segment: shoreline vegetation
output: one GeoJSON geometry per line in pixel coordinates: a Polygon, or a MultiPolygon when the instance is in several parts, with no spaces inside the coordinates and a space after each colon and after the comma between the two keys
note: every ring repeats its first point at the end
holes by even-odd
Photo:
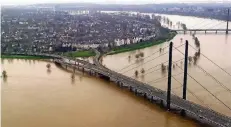
{"type": "Polygon", "coordinates": [[[40,56],[36,56],[22,55],[15,55],[5,54],[1,54],[1,60],[2,58],[5,59],[3,58],[12,59],[50,59],[50,57],[40,56]]]}
{"type": "Polygon", "coordinates": [[[106,55],[110,55],[126,52],[136,50],[145,48],[160,44],[165,42],[168,41],[172,40],[177,34],[176,32],[170,32],[166,38],[155,40],[151,41],[147,41],[143,42],[130,45],[117,47],[115,48],[111,51],[107,53],[106,54],[106,55]]]}
{"type": "Polygon", "coordinates": [[[64,53],[64,56],[73,57],[89,57],[94,56],[97,54],[92,50],[85,50],[81,51],[77,51],[69,52],[64,53]]]}
{"type": "MultiPolygon", "coordinates": [[[[176,36],[177,33],[175,32],[170,32],[167,36],[166,38],[151,41],[147,41],[130,45],[120,46],[121,47],[116,47],[107,53],[105,54],[107,55],[111,55],[126,52],[141,49],[149,47],[163,43],[172,39],[176,36]]],[[[82,50],[84,51],[80,51],[68,52],[64,53],[64,56],[71,57],[89,57],[94,56],[97,54],[92,50],[82,50]]],[[[1,58],[16,59],[49,59],[50,57],[41,56],[17,55],[3,54],[2,53],[1,58]]]]}

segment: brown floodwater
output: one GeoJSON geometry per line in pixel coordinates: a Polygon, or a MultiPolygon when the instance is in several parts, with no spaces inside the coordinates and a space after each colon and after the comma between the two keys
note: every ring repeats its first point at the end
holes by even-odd
{"type": "MultiPolygon", "coordinates": [[[[188,76],[188,85],[187,99],[214,110],[229,116],[231,116],[231,110],[222,104],[219,100],[220,100],[224,103],[231,108],[231,76],[226,73],[227,72],[231,75],[231,35],[226,35],[221,32],[217,34],[210,32],[206,34],[203,32],[197,32],[195,36],[199,39],[200,43],[201,53],[205,55],[206,57],[202,55],[198,59],[196,65],[193,63],[189,64],[188,71],[193,78],[188,76]],[[207,57],[221,67],[221,69],[206,58],[207,57]],[[192,79],[195,77],[196,81],[192,79]],[[223,68],[226,72],[222,71],[223,68]],[[209,90],[212,94],[208,93],[209,90]]],[[[165,42],[165,43],[140,50],[127,52],[114,55],[105,56],[103,59],[103,63],[105,66],[128,76],[147,83],[153,86],[166,91],[167,87],[167,73],[162,73],[160,64],[163,63],[167,66],[168,63],[164,63],[168,60],[168,48],[169,42],[165,42]],[[135,58],[136,53],[137,54],[141,52],[145,53],[144,54],[144,58],[135,58]],[[141,69],[145,69],[145,73],[141,74],[141,69]],[[138,71],[139,73],[137,77],[135,75],[135,71],[138,71]],[[163,47],[168,47],[163,50],[159,52],[160,48],[165,48],[163,47]]],[[[196,47],[192,37],[189,33],[185,35],[183,34],[178,34],[175,38],[171,40],[174,44],[174,47],[178,47],[177,50],[173,48],[173,59],[175,66],[173,69],[172,88],[172,93],[182,97],[183,72],[183,67],[184,63],[183,59],[184,47],[185,40],[188,40],[191,47],[189,45],[189,56],[193,56],[197,50],[194,50],[192,47],[196,47]]],[[[225,28],[225,22],[214,20],[191,17],[186,16],[164,15],[166,16],[175,23],[178,21],[185,23],[190,28],[203,24],[198,28],[210,28],[209,25],[202,27],[204,24],[208,24],[212,22],[215,24],[221,24],[214,28],[225,28]]]]}
{"type": "Polygon", "coordinates": [[[49,62],[33,60],[5,59],[2,62],[2,70],[6,70],[8,75],[7,80],[2,80],[1,90],[2,98],[1,121],[2,127],[65,127],[63,126],[73,127],[138,127],[142,126],[147,127],[159,126],[164,127],[195,127],[199,125],[189,120],[184,119],[177,115],[168,112],[148,102],[141,98],[139,98],[127,91],[122,90],[111,83],[97,78],[84,75],[80,73],[76,74],[75,80],[71,80],[71,73],[60,68],[51,63],[51,71],[47,71],[46,65],[49,62]]]}
{"type": "MultiPolygon", "coordinates": [[[[6,81],[2,79],[1,88],[2,107],[1,112],[1,121],[2,127],[61,127],[65,126],[72,127],[119,127],[138,127],[142,126],[147,127],[194,127],[199,126],[197,123],[183,118],[178,115],[172,114],[145,100],[117,87],[112,83],[80,73],[76,74],[75,80],[71,80],[71,73],[60,68],[51,63],[51,71],[47,71],[46,65],[49,62],[33,60],[3,59],[1,65],[3,69],[7,71],[8,77],[6,81]]],[[[159,64],[168,60],[167,48],[160,53],[158,52],[160,48],[168,46],[169,42],[162,44],[137,51],[133,51],[104,57],[103,64],[112,69],[131,77],[135,78],[134,74],[135,70],[140,71],[143,67],[145,70],[145,74],[139,74],[136,79],[148,83],[153,86],[166,91],[167,86],[166,73],[161,73],[159,64]],[[151,56],[145,59],[136,59],[134,55],[140,52],[144,52],[144,57],[151,56]],[[163,77],[164,79],[156,80],[163,77]],[[127,58],[131,55],[131,59],[127,58]],[[133,70],[136,66],[140,66],[133,70]]],[[[201,52],[207,56],[228,72],[231,73],[231,36],[226,36],[223,34],[214,34],[210,33],[204,34],[196,34],[201,43],[201,52]]],[[[208,93],[204,88],[199,85],[189,77],[188,80],[188,89],[192,92],[187,94],[187,99],[197,103],[203,105],[225,114],[231,116],[231,112],[223,105],[208,93]]],[[[201,83],[206,88],[214,94],[227,105],[231,106],[231,94],[217,83],[211,77],[204,73],[196,65],[192,64],[189,67],[189,73],[201,83]]],[[[219,80],[225,86],[231,89],[231,77],[225,73],[220,69],[202,56],[198,60],[197,64],[219,80]]],[[[181,63],[183,55],[176,50],[173,50],[173,61],[178,61],[178,66],[173,69],[173,74],[177,81],[172,79],[173,84],[172,86],[173,90],[172,93],[182,97],[182,89],[181,85],[183,80],[182,67],[181,63]]],[[[184,51],[183,43],[187,39],[191,45],[195,47],[191,34],[185,35],[179,34],[173,40],[175,47],[182,45],[178,50],[184,51]]],[[[169,16],[171,20],[176,21],[181,20],[192,26],[202,20],[195,18],[185,17],[169,16]]],[[[189,47],[189,52],[190,56],[194,55],[195,51],[189,47]]]]}

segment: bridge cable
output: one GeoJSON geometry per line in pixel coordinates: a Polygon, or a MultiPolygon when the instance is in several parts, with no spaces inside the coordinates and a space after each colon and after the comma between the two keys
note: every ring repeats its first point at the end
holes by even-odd
{"type": "MultiPolygon", "coordinates": [[[[214,27],[218,26],[222,24],[224,24],[224,22],[218,22],[218,23],[212,26],[211,26],[208,28],[206,29],[212,29],[214,27]]],[[[217,29],[218,29],[218,28],[217,27],[217,29]]]]}
{"type": "MultiPolygon", "coordinates": [[[[231,110],[231,108],[227,105],[215,95],[211,92],[198,81],[188,73],[186,74],[192,79],[203,88],[215,98],[220,102],[227,108],[230,110],[231,110]]],[[[177,66],[181,69],[178,65],[175,66],[177,66]]],[[[183,69],[182,68],[182,70],[183,70],[183,69]]]]}
{"type": "Polygon", "coordinates": [[[200,27],[204,27],[204,28],[210,25],[212,25],[212,23],[211,22],[209,22],[205,24],[202,23],[202,24],[199,24],[194,26],[195,29],[201,28],[200,27]],[[199,27],[199,26],[201,26],[199,27]],[[202,24],[203,24],[203,25],[202,24]],[[197,28],[196,28],[197,27],[197,28]]]}
{"type": "MultiPolygon", "coordinates": [[[[165,52],[165,53],[158,56],[150,60],[145,62],[142,64],[143,65],[152,61],[168,53],[169,52],[165,52]]],[[[137,66],[136,66],[122,73],[130,72],[128,71],[130,71],[134,69],[139,67],[140,66],[142,66],[140,65],[139,65],[137,66]]]]}
{"type": "MultiPolygon", "coordinates": [[[[168,77],[169,76],[165,76],[157,79],[155,79],[146,83],[149,83],[147,84],[151,83],[155,83],[160,82],[157,80],[161,80],[162,82],[163,79],[167,79],[168,77]]],[[[177,76],[183,74],[183,72],[181,72],[179,73],[171,76],[174,77],[172,76],[177,76]]]]}
{"type": "Polygon", "coordinates": [[[210,21],[209,23],[206,21],[202,21],[202,22],[195,24],[197,25],[192,26],[191,30],[192,29],[196,29],[200,27],[197,26],[200,26],[207,25],[211,23],[210,21]],[[205,25],[205,23],[206,23],[206,24],[205,25]],[[202,25],[202,24],[203,24],[204,25],[202,25]]]}
{"type": "MultiPolygon", "coordinates": [[[[148,69],[149,70],[154,69],[152,68],[156,68],[156,67],[168,62],[169,61],[166,61],[162,63],[148,69]]],[[[155,70],[144,74],[144,76],[148,74],[152,73],[156,71],[161,70],[161,68],[155,70]]],[[[180,59],[176,61],[175,62],[175,63],[180,61],[184,59],[183,57],[182,59],[180,59]]]]}
{"type": "Polygon", "coordinates": [[[222,84],[224,83],[222,83],[213,76],[200,66],[199,65],[195,65],[206,74],[208,75],[213,79],[219,84],[222,86],[223,86],[223,88],[227,90],[227,91],[231,93],[231,90],[226,86],[222,84]]]}
{"type": "MultiPolygon", "coordinates": [[[[122,73],[124,73],[128,72],[136,68],[138,68],[138,67],[150,62],[168,53],[169,52],[165,52],[165,53],[158,56],[148,61],[147,61],[140,65],[134,67],[122,73]]],[[[178,48],[186,44],[183,44],[177,47],[175,48],[178,48]]]]}
{"type": "MultiPolygon", "coordinates": [[[[202,55],[211,62],[223,71],[230,76],[231,76],[231,74],[217,64],[209,58],[203,54],[201,52],[200,54],[202,55]]],[[[190,47],[197,51],[197,49],[193,47],[193,46],[189,44],[190,47]]]]}
{"type": "MultiPolygon", "coordinates": [[[[231,93],[231,90],[226,86],[218,80],[208,72],[204,69],[198,65],[195,65],[206,74],[207,74],[215,81],[221,86],[229,92],[231,93]]],[[[185,54],[178,49],[175,50],[179,50],[177,51],[179,52],[183,55],[185,54]]]]}
{"type": "MultiPolygon", "coordinates": [[[[151,84],[149,83],[155,84],[162,81],[167,79],[168,77],[169,76],[165,76],[160,78],[147,82],[147,84],[151,84]]],[[[183,74],[183,72],[179,73],[171,76],[174,77],[172,76],[177,76],[183,74]]],[[[176,97],[177,95],[173,90],[172,92],[176,97]]]]}
{"type": "MultiPolygon", "coordinates": [[[[124,70],[124,69],[128,68],[128,67],[136,64],[136,62],[133,63],[128,65],[119,70],[120,71],[124,70]]],[[[144,59],[148,58],[156,54],[157,53],[161,52],[159,51],[157,51],[155,52],[150,55],[146,57],[144,57],[144,59]]],[[[161,49],[164,49],[170,47],[168,46],[165,47],[161,49]]]]}
{"type": "MultiPolygon", "coordinates": [[[[210,110],[211,108],[206,104],[205,103],[205,102],[200,99],[197,95],[187,88],[187,91],[192,94],[195,98],[203,104],[207,106],[210,110]]],[[[182,86],[180,88],[184,85],[179,81],[173,76],[172,76],[174,80],[180,84],[182,86]]],[[[178,89],[178,88],[177,87],[177,89],[178,89]]]]}

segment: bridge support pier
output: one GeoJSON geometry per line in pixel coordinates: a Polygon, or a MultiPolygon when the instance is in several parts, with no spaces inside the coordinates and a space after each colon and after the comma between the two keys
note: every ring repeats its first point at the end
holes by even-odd
{"type": "Polygon", "coordinates": [[[163,100],[160,100],[161,107],[165,107],[164,106],[163,100]]]}
{"type": "Polygon", "coordinates": [[[205,31],[205,35],[207,33],[206,29],[205,31]]]}
{"type": "Polygon", "coordinates": [[[168,71],[168,81],[167,96],[167,109],[170,110],[171,96],[171,84],[172,70],[172,52],[173,42],[170,42],[169,51],[169,56],[168,71]]]}
{"type": "Polygon", "coordinates": [[[137,91],[136,87],[134,91],[135,95],[137,95],[137,91]]]}
{"type": "Polygon", "coordinates": [[[82,69],[83,74],[85,71],[83,66],[82,69]]]}
{"type": "Polygon", "coordinates": [[[216,33],[217,35],[217,30],[216,33]]]}
{"type": "Polygon", "coordinates": [[[132,92],[132,88],[133,87],[129,86],[129,91],[132,92]]]}

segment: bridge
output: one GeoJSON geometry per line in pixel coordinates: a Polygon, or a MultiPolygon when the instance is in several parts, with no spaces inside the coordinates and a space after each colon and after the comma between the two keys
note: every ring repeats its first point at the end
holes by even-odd
{"type": "Polygon", "coordinates": [[[189,31],[191,33],[192,32],[196,33],[198,31],[202,31],[206,33],[209,32],[216,32],[214,33],[220,32],[224,32],[231,31],[231,29],[184,29],[186,30],[181,29],[177,29],[175,30],[171,30],[172,32],[176,31],[174,32],[184,32],[185,33],[189,31]]]}
{"type": "MultiPolygon", "coordinates": [[[[214,25],[213,26],[209,28],[201,29],[200,28],[204,26],[199,26],[201,27],[197,26],[198,27],[193,26],[193,28],[187,29],[188,28],[181,29],[177,29],[175,30],[173,29],[169,31],[178,32],[184,32],[185,35],[189,30],[190,34],[192,32],[196,33],[198,31],[204,31],[205,33],[210,32],[216,32],[214,33],[221,32],[225,32],[226,34],[230,33],[228,32],[231,31],[231,29],[229,29],[229,20],[230,10],[228,7],[227,12],[226,28],[224,29],[214,29],[215,26],[217,26],[221,25],[222,22],[214,25]]],[[[202,22],[203,23],[199,23],[199,25],[204,23],[202,22]]],[[[209,25],[208,23],[206,26],[209,25]]]]}
{"type": "MultiPolygon", "coordinates": [[[[74,71],[77,69],[81,68],[89,72],[89,74],[97,76],[102,77],[113,82],[122,88],[127,89],[132,92],[136,94],[137,96],[141,96],[153,103],[156,103],[162,105],[160,106],[166,107],[167,103],[167,99],[168,93],[165,91],[153,87],[146,83],[141,82],[129,77],[122,74],[109,69],[103,66],[99,61],[101,54],[96,50],[95,49],[96,55],[93,60],[94,64],[90,63],[83,60],[70,58],[64,56],[52,54],[38,53],[22,54],[14,54],[17,55],[22,55],[43,56],[53,58],[54,62],[59,65],[66,67],[70,67],[74,69],[74,71]]],[[[195,103],[181,98],[175,95],[171,94],[171,98],[170,103],[171,109],[168,111],[179,111],[184,110],[187,115],[188,116],[199,121],[208,125],[214,126],[217,127],[230,127],[231,125],[231,118],[215,111],[203,106],[199,105],[195,103]]]]}

